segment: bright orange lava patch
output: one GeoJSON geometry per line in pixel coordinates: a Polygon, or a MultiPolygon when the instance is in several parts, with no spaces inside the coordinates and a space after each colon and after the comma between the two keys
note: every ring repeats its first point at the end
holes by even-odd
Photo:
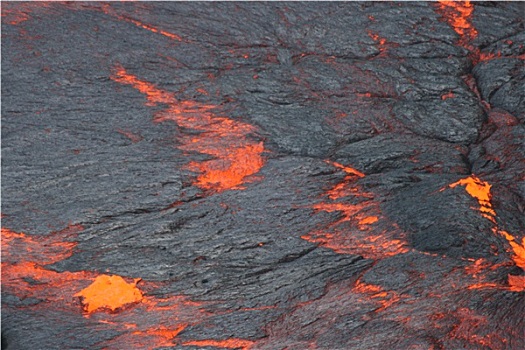
{"type": "Polygon", "coordinates": [[[194,152],[210,155],[214,159],[196,162],[190,162],[186,168],[199,173],[195,185],[203,189],[221,191],[232,189],[242,189],[241,185],[247,181],[247,177],[256,174],[261,169],[265,162],[262,156],[264,149],[263,143],[252,140],[246,136],[255,132],[255,128],[249,124],[216,115],[212,112],[217,106],[204,104],[192,101],[180,101],[176,99],[174,94],[158,88],[153,84],[139,79],[135,76],[126,72],[124,68],[118,67],[112,79],[118,83],[130,85],[146,96],[149,105],[166,104],[167,108],[155,116],[154,122],[173,121],[183,128],[190,129],[200,132],[196,135],[182,135],[178,140],[181,144],[179,148],[189,153],[194,152]]]}
{"type": "Polygon", "coordinates": [[[139,279],[138,279],[133,283],[127,283],[122,277],[115,275],[99,275],[91,285],[74,295],[83,298],[82,302],[87,312],[90,313],[100,309],[109,309],[113,311],[127,304],[138,302],[142,300],[142,292],[135,286],[139,279]]]}
{"type": "Polygon", "coordinates": [[[468,50],[475,65],[479,61],[481,57],[479,48],[472,45],[471,42],[477,37],[478,33],[472,23],[472,14],[474,10],[474,5],[469,1],[438,1],[438,6],[437,11],[459,36],[458,45],[468,50]]]}
{"type": "Polygon", "coordinates": [[[378,217],[376,216],[369,216],[364,218],[363,218],[359,221],[359,225],[367,225],[372,224],[378,221],[378,217]]]}
{"type": "Polygon", "coordinates": [[[474,5],[469,1],[439,1],[438,0],[441,12],[447,22],[461,38],[462,41],[469,41],[474,39],[478,33],[471,23],[471,17],[474,10],[474,5]]]}
{"type": "MultiPolygon", "coordinates": [[[[448,188],[453,188],[459,185],[465,186],[467,193],[479,202],[481,215],[491,221],[495,225],[492,229],[493,233],[501,235],[506,239],[510,246],[509,250],[512,254],[512,259],[516,265],[525,271],[525,237],[523,237],[521,243],[517,241],[514,236],[505,231],[498,229],[496,218],[496,213],[493,208],[491,202],[492,196],[490,190],[492,186],[487,182],[483,181],[473,175],[449,185],[448,188]]],[[[521,291],[525,289],[519,289],[522,285],[522,281],[525,277],[521,276],[515,276],[509,275],[509,281],[510,290],[515,291],[521,291]]],[[[469,286],[469,289],[489,288],[508,289],[509,287],[502,287],[494,283],[480,283],[469,286]]],[[[473,266],[469,270],[475,271],[473,266]]],[[[478,266],[478,261],[475,262],[478,266]]]]}
{"type": "Polygon", "coordinates": [[[454,188],[459,185],[465,186],[465,189],[472,197],[477,199],[480,206],[481,215],[486,218],[495,223],[495,218],[496,214],[492,207],[491,200],[491,195],[490,190],[492,186],[487,182],[483,181],[473,175],[458,181],[449,185],[450,188],[454,188]]]}
{"type": "Polygon", "coordinates": [[[505,231],[494,228],[493,231],[494,233],[498,233],[504,237],[509,243],[512,249],[514,254],[513,259],[516,265],[524,270],[525,270],[525,237],[522,238],[521,244],[515,240],[514,236],[505,231]]]}
{"type": "Polygon", "coordinates": [[[233,338],[229,339],[223,340],[199,340],[184,342],[183,345],[188,346],[200,346],[207,347],[205,346],[233,349],[239,349],[246,350],[250,349],[254,342],[248,340],[233,338]]]}

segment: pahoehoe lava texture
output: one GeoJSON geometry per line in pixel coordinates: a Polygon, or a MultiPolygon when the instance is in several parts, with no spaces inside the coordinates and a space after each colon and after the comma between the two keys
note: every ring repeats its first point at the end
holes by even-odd
{"type": "Polygon", "coordinates": [[[525,349],[525,60],[524,4],[516,2],[274,2],[142,2],[138,3],[66,2],[2,2],[2,349],[415,349],[525,349]]]}

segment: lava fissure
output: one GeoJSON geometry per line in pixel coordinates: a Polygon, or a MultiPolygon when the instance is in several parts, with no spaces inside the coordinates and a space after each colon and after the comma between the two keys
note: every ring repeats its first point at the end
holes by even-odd
{"type": "Polygon", "coordinates": [[[117,67],[112,79],[118,83],[130,85],[146,96],[148,105],[166,104],[168,108],[156,114],[154,122],[174,121],[179,127],[195,130],[201,133],[193,135],[183,135],[177,140],[180,144],[178,148],[187,152],[196,152],[214,157],[214,159],[203,161],[192,161],[187,165],[187,169],[199,173],[195,185],[203,189],[219,192],[230,189],[243,189],[243,185],[264,166],[265,161],[262,155],[265,150],[263,142],[258,142],[250,138],[249,134],[253,134],[257,131],[253,126],[236,120],[218,116],[213,112],[218,106],[204,104],[192,101],[178,101],[173,93],[157,88],[154,84],[141,80],[129,73],[122,67],[117,67]]]}

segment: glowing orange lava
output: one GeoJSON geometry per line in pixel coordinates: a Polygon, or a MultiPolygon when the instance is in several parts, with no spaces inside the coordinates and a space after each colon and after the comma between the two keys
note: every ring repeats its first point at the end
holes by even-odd
{"type": "Polygon", "coordinates": [[[380,312],[384,310],[392,305],[396,303],[401,299],[399,295],[392,291],[385,291],[379,286],[368,284],[358,280],[354,286],[353,291],[362,294],[366,296],[365,299],[371,301],[376,302],[381,306],[374,312],[380,312]]]}
{"type": "Polygon", "coordinates": [[[52,5],[48,2],[43,1],[23,2],[9,2],[3,1],[1,4],[1,10],[2,22],[6,22],[12,25],[18,25],[30,19],[33,13],[44,13],[52,5]]]}
{"type": "Polygon", "coordinates": [[[512,249],[514,254],[513,259],[517,266],[525,270],[525,237],[522,238],[521,244],[517,242],[514,237],[505,231],[493,229],[503,236],[504,236],[509,243],[512,249]]]}
{"type": "Polygon", "coordinates": [[[474,10],[474,5],[469,1],[438,1],[441,13],[447,22],[461,38],[460,41],[464,43],[472,40],[477,36],[478,32],[473,26],[471,21],[471,17],[474,10]]]}
{"type": "Polygon", "coordinates": [[[472,14],[474,10],[474,5],[469,1],[438,1],[438,6],[437,11],[454,30],[460,37],[458,45],[466,49],[470,52],[470,56],[474,64],[478,63],[482,57],[479,48],[472,45],[472,41],[477,37],[478,33],[472,23],[472,14]]]}
{"type": "Polygon", "coordinates": [[[342,170],[347,174],[343,180],[324,193],[330,201],[323,201],[312,206],[316,211],[333,212],[340,212],[342,216],[324,230],[316,230],[300,237],[303,239],[323,246],[342,254],[358,254],[368,258],[378,259],[410,251],[404,241],[393,236],[402,235],[399,229],[395,227],[388,231],[380,229],[374,226],[380,219],[380,211],[377,203],[373,201],[373,194],[364,191],[355,183],[359,179],[365,177],[363,173],[353,168],[334,162],[326,162],[342,170]]]}
{"type": "Polygon", "coordinates": [[[153,84],[140,80],[135,76],[126,72],[124,68],[118,67],[112,79],[118,83],[130,85],[146,96],[149,105],[164,104],[168,105],[167,109],[160,112],[155,116],[154,122],[174,121],[181,127],[198,131],[197,135],[182,135],[179,139],[180,144],[179,148],[189,153],[194,152],[210,155],[214,159],[196,162],[191,162],[187,165],[188,169],[199,173],[195,185],[201,188],[209,190],[222,191],[230,189],[242,189],[241,185],[248,181],[247,177],[256,174],[261,169],[265,162],[262,156],[264,149],[263,143],[255,141],[245,136],[255,132],[255,128],[249,124],[216,115],[212,112],[217,106],[204,104],[192,101],[178,101],[174,94],[160,89],[153,84]]]}
{"type": "Polygon", "coordinates": [[[449,92],[447,93],[442,95],[441,98],[443,100],[449,99],[450,98],[454,98],[455,96],[453,92],[449,92]]]}
{"type": "Polygon", "coordinates": [[[82,226],[70,226],[65,230],[45,236],[33,236],[15,232],[5,228],[1,229],[2,239],[2,291],[18,296],[20,298],[34,298],[60,304],[65,308],[76,309],[71,296],[75,290],[87,282],[93,274],[88,272],[64,272],[60,273],[46,268],[46,265],[60,261],[71,256],[76,243],[72,242],[65,242],[64,239],[73,237],[78,231],[82,230],[82,226]]]}
{"type": "Polygon", "coordinates": [[[520,276],[508,275],[508,281],[510,288],[511,291],[520,292],[525,291],[525,276],[520,276]]]}
{"type": "Polygon", "coordinates": [[[376,33],[374,33],[370,31],[368,31],[368,36],[377,43],[378,43],[379,47],[380,55],[382,55],[386,52],[387,48],[385,44],[387,43],[386,39],[381,37],[376,33]]]}
{"type": "Polygon", "coordinates": [[[184,342],[183,345],[188,346],[217,347],[221,348],[234,349],[238,349],[247,350],[251,348],[254,343],[253,341],[234,338],[223,340],[199,340],[184,342]]]}
{"type": "Polygon", "coordinates": [[[159,288],[154,283],[143,281],[145,292],[138,289],[136,285],[139,279],[135,279],[133,283],[128,283],[121,276],[99,274],[95,272],[84,271],[74,272],[58,272],[48,269],[46,265],[60,261],[71,256],[77,243],[65,241],[74,238],[83,228],[78,225],[71,225],[67,229],[44,236],[35,236],[15,232],[2,227],[2,291],[16,296],[21,299],[33,298],[42,302],[22,307],[29,308],[48,308],[78,315],[84,309],[84,317],[98,322],[106,327],[123,333],[105,344],[110,348],[134,348],[153,349],[164,346],[174,346],[173,339],[190,324],[198,323],[208,314],[201,309],[202,304],[190,301],[181,296],[171,296],[164,299],[147,295],[148,290],[159,288]]]}
{"type": "Polygon", "coordinates": [[[480,211],[482,216],[488,219],[494,223],[496,222],[495,219],[496,214],[492,207],[491,200],[491,195],[490,190],[492,186],[487,182],[481,180],[474,175],[458,181],[449,185],[450,188],[454,188],[459,185],[465,186],[465,189],[472,197],[477,199],[480,206],[480,211]]]}
{"type": "Polygon", "coordinates": [[[181,37],[175,34],[158,28],[129,17],[127,16],[117,14],[115,10],[114,11],[108,3],[102,6],[102,11],[106,14],[115,17],[119,20],[128,22],[133,24],[138,27],[145,29],[154,33],[160,34],[169,38],[176,41],[184,41],[181,37]]]}
{"type": "Polygon", "coordinates": [[[136,283],[141,279],[136,279],[134,283],[127,283],[122,277],[115,275],[99,275],[91,285],[74,295],[83,298],[82,302],[87,312],[91,313],[97,310],[106,308],[113,311],[127,304],[138,302],[142,300],[142,292],[136,287],[136,283]]]}
{"type": "MultiPolygon", "coordinates": [[[[491,202],[492,196],[490,190],[492,186],[487,182],[481,180],[474,175],[468,177],[451,184],[447,187],[453,188],[459,185],[465,186],[467,193],[478,201],[480,208],[481,215],[491,221],[495,225],[492,229],[493,233],[503,236],[509,244],[511,249],[508,250],[512,253],[512,259],[516,265],[525,271],[525,236],[520,244],[514,236],[505,231],[498,229],[496,218],[496,213],[493,208],[491,202]]],[[[522,285],[523,276],[513,276],[509,275],[509,281],[510,289],[514,291],[521,291],[525,289],[519,289],[522,285]]],[[[489,288],[492,287],[498,289],[506,289],[509,287],[502,287],[494,283],[480,283],[469,286],[469,289],[489,288]]],[[[475,271],[472,267],[469,270],[475,271]]],[[[475,264],[479,265],[477,260],[475,264]]]]}

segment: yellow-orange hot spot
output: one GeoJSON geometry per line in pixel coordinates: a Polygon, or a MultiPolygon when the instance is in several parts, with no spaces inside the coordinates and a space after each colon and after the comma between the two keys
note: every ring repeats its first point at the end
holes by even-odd
{"type": "Polygon", "coordinates": [[[100,309],[109,309],[113,311],[125,305],[141,301],[143,297],[142,292],[135,286],[139,279],[135,280],[134,283],[127,283],[122,277],[115,275],[99,275],[92,284],[75,295],[81,297],[84,308],[89,314],[100,309]]]}
{"type": "Polygon", "coordinates": [[[483,216],[494,222],[494,218],[496,214],[492,207],[491,200],[491,194],[490,190],[492,186],[487,182],[483,181],[473,175],[458,181],[449,185],[450,188],[453,188],[459,185],[465,186],[465,189],[470,196],[477,199],[480,206],[480,210],[483,216]]]}

